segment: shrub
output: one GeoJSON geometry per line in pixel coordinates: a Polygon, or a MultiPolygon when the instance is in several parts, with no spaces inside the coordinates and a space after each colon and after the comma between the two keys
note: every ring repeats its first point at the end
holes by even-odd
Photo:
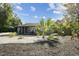
{"type": "Polygon", "coordinates": [[[16,36],[18,34],[16,32],[12,32],[8,35],[11,37],[16,36]]]}
{"type": "Polygon", "coordinates": [[[57,35],[56,34],[52,34],[50,35],[49,35],[47,39],[50,40],[55,41],[59,40],[57,38],[57,35]]]}

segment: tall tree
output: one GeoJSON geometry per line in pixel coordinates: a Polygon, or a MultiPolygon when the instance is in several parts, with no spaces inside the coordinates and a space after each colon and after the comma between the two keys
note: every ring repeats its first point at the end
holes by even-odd
{"type": "Polygon", "coordinates": [[[21,19],[16,15],[15,15],[10,22],[12,23],[9,25],[15,27],[22,24],[21,19]]]}
{"type": "MultiPolygon", "coordinates": [[[[67,6],[67,11],[69,16],[68,19],[69,17],[68,21],[70,21],[70,24],[73,32],[74,30],[75,33],[79,33],[79,4],[77,3],[68,3],[70,4],[65,4],[66,8],[67,6]]],[[[67,17],[66,16],[66,18],[67,18],[67,17]]]]}
{"type": "Polygon", "coordinates": [[[11,4],[5,3],[0,3],[0,30],[4,31],[4,28],[9,28],[11,26],[15,27],[16,26],[23,23],[21,21],[15,14],[14,15],[11,4]]]}
{"type": "Polygon", "coordinates": [[[45,22],[43,18],[42,18],[38,26],[37,27],[37,34],[39,34],[43,36],[43,39],[45,34],[46,29],[45,22]]]}
{"type": "Polygon", "coordinates": [[[7,27],[9,24],[10,19],[11,20],[13,16],[12,17],[13,14],[12,9],[10,5],[10,4],[5,3],[1,3],[0,6],[0,27],[7,27]]]}

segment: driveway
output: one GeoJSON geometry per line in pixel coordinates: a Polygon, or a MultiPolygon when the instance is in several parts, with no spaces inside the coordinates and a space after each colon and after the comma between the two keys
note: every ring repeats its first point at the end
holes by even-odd
{"type": "Polygon", "coordinates": [[[20,35],[11,37],[7,35],[10,33],[0,33],[0,44],[13,43],[33,43],[41,40],[45,40],[41,38],[43,37],[41,36],[37,37],[39,36],[26,35],[20,35]]]}
{"type": "MultiPolygon", "coordinates": [[[[42,36],[38,36],[28,35],[21,35],[10,37],[8,34],[10,33],[0,33],[0,44],[15,43],[36,43],[34,42],[45,40],[41,38],[43,37],[42,36]]],[[[70,40],[70,36],[64,36],[66,37],[62,36],[58,36],[59,42],[63,43],[70,40]]],[[[44,37],[47,38],[47,37],[48,36],[44,37]]]]}

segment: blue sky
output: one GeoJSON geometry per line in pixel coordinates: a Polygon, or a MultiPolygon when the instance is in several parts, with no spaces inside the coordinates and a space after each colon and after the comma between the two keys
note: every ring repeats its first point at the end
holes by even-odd
{"type": "Polygon", "coordinates": [[[35,23],[39,22],[41,18],[45,18],[43,19],[47,20],[47,18],[52,18],[52,20],[56,20],[55,21],[63,18],[63,13],[64,15],[65,11],[67,8],[62,5],[64,4],[59,4],[58,2],[57,4],[55,3],[50,4],[52,3],[16,3],[11,5],[13,5],[12,9],[13,7],[13,11],[16,15],[17,13],[17,16],[21,19],[23,23],[35,23]]]}

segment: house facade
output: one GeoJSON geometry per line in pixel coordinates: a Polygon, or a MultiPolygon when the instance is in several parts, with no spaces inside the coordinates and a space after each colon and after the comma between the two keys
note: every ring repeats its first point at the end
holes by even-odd
{"type": "Polygon", "coordinates": [[[39,24],[35,23],[28,23],[26,24],[17,26],[17,33],[19,34],[21,34],[24,35],[22,34],[27,35],[31,35],[36,34],[36,26],[39,24]]]}

